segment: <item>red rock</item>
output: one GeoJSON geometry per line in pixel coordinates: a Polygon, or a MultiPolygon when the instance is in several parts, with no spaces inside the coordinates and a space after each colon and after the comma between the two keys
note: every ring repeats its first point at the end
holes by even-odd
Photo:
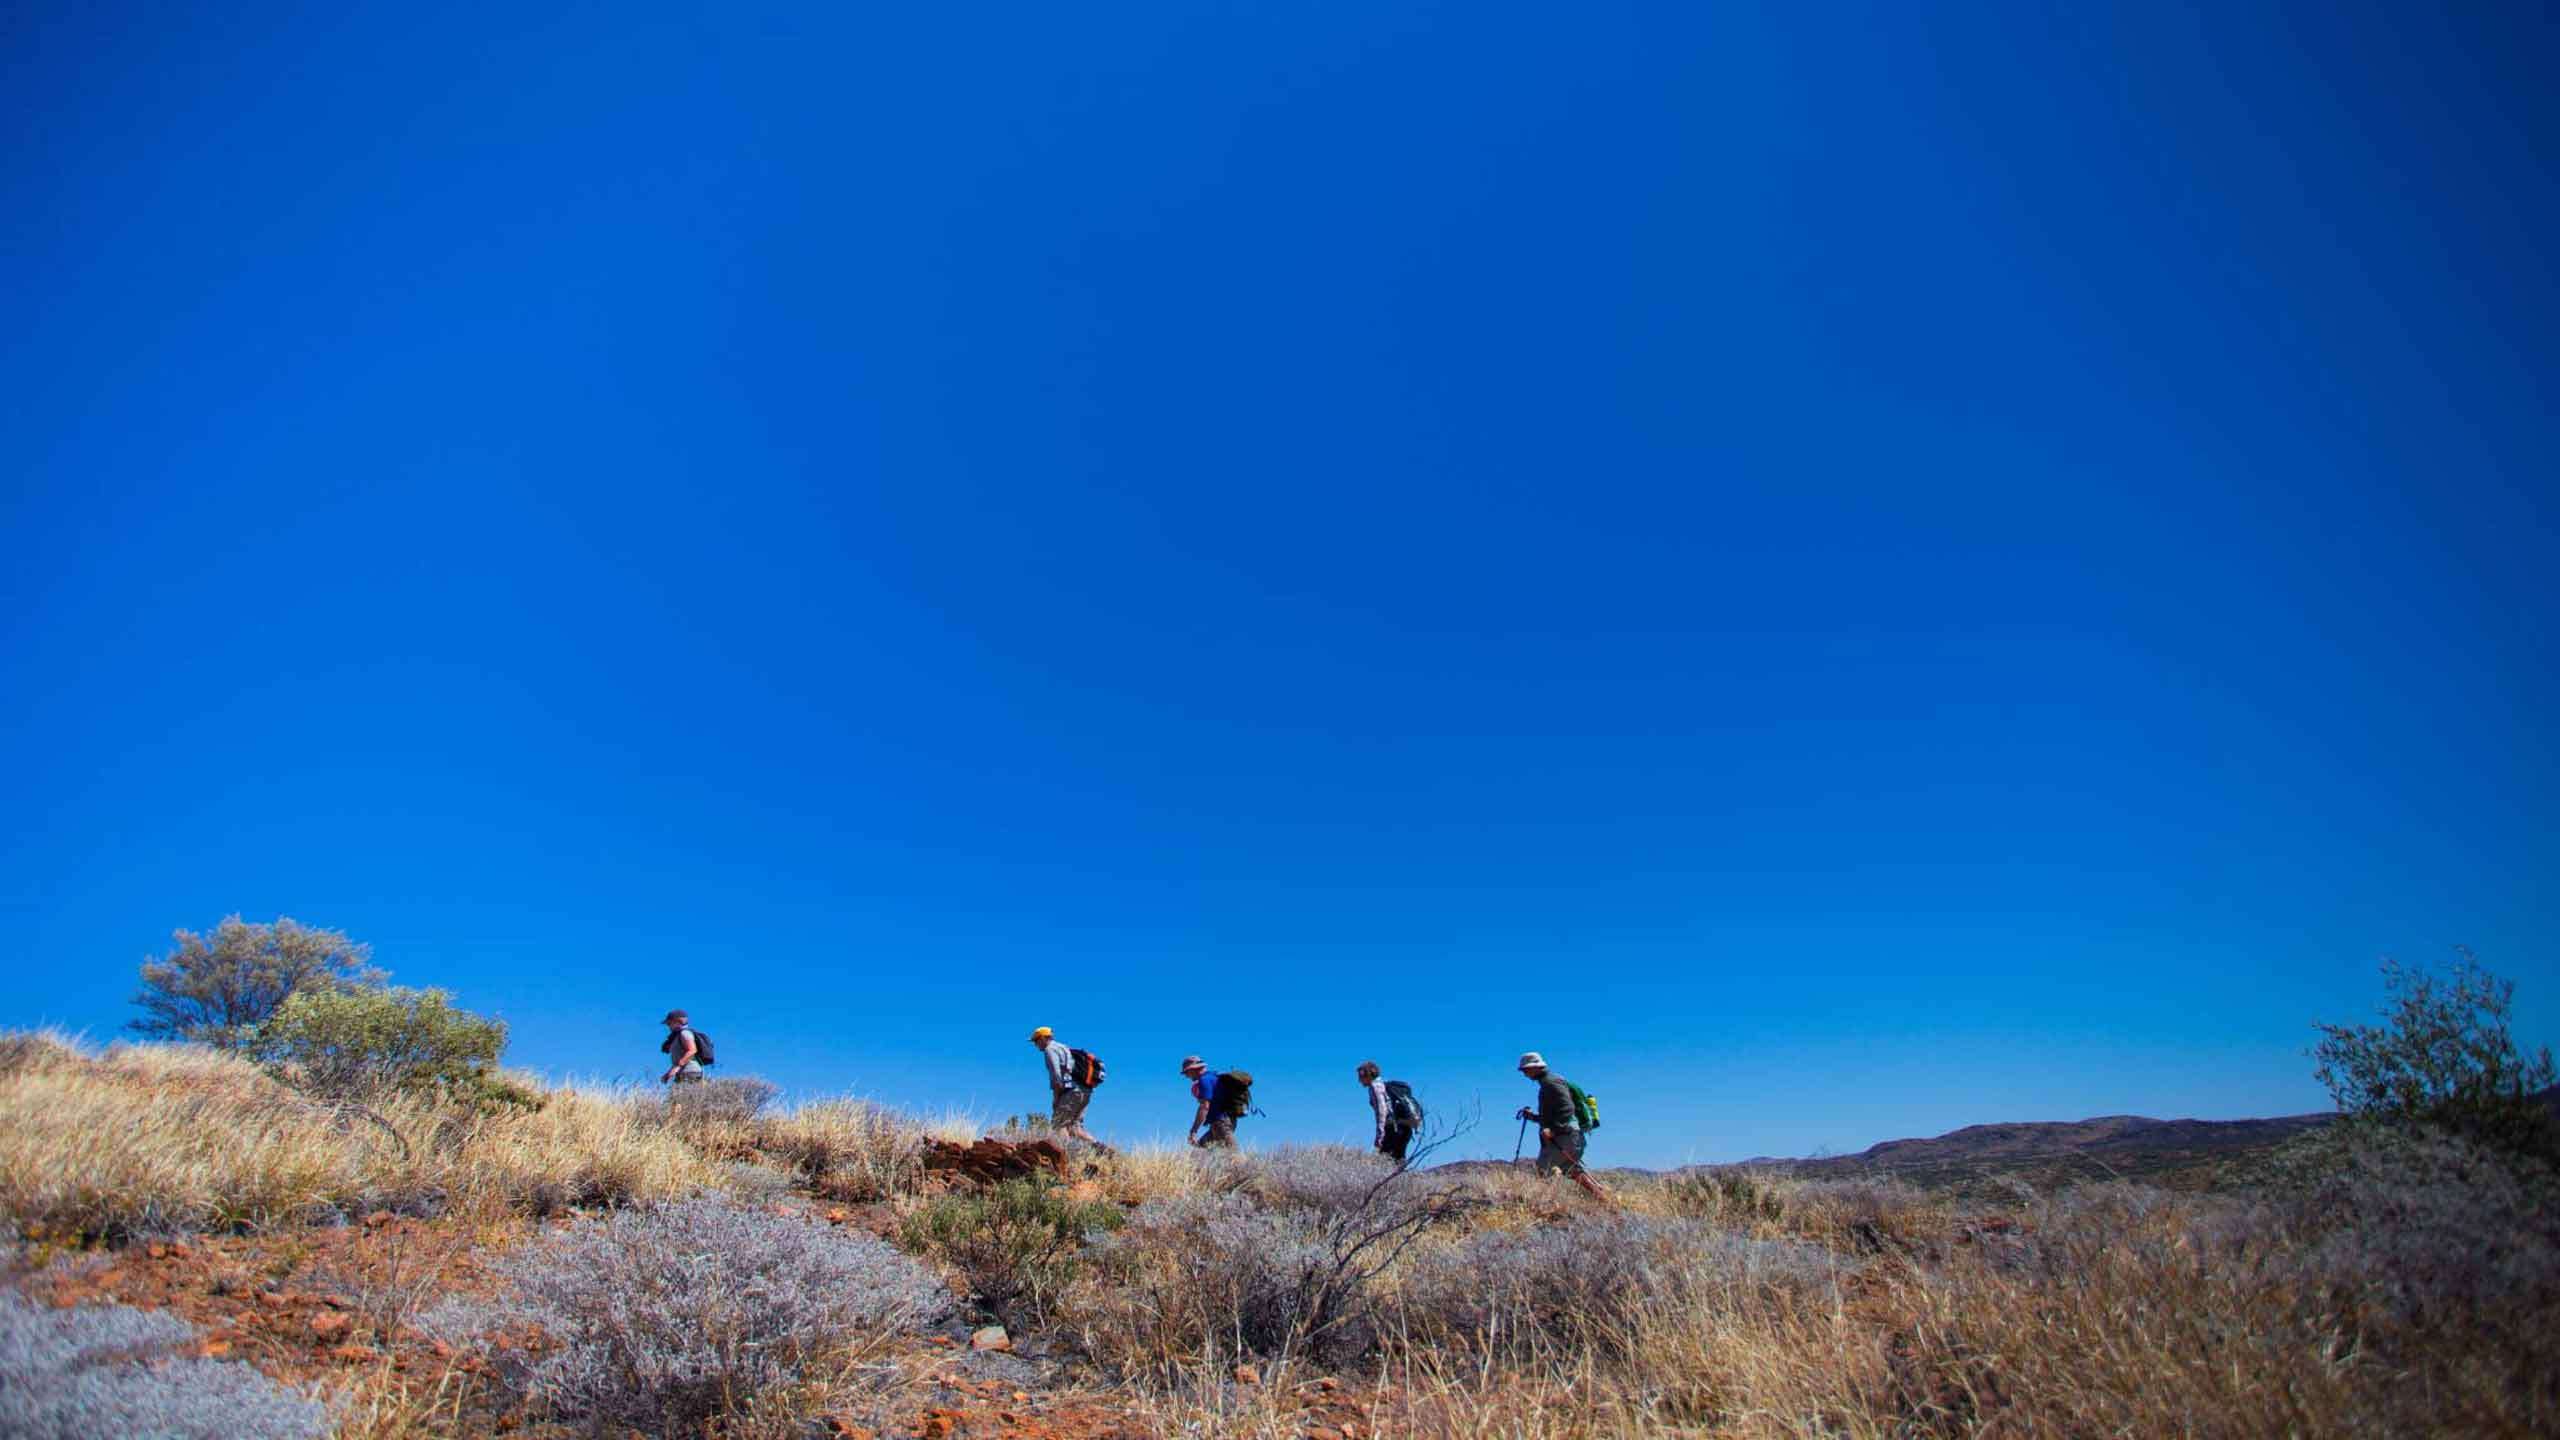
{"type": "Polygon", "coordinates": [[[1259,1385],[1261,1381],[1260,1373],[1256,1367],[1249,1365],[1239,1365],[1234,1368],[1233,1377],[1236,1383],[1243,1385],[1259,1385]]]}
{"type": "Polygon", "coordinates": [[[1062,1180],[1066,1178],[1066,1153],[1053,1141],[1043,1139],[1014,1143],[986,1137],[966,1146],[928,1136],[923,1142],[922,1168],[928,1172],[945,1172],[977,1184],[989,1185],[1012,1179],[1043,1175],[1062,1180]]]}
{"type": "Polygon", "coordinates": [[[279,1309],[284,1308],[291,1303],[291,1297],[280,1291],[260,1291],[257,1296],[258,1303],[269,1308],[279,1309]]]}
{"type": "Polygon", "coordinates": [[[379,1229],[392,1223],[395,1217],[388,1210],[378,1210],[363,1216],[363,1224],[370,1229],[379,1229]]]}
{"type": "Polygon", "coordinates": [[[333,1358],[346,1363],[368,1362],[377,1358],[377,1352],[365,1346],[354,1344],[345,1344],[333,1348],[329,1353],[333,1358]]]}
{"type": "Polygon", "coordinates": [[[312,1315],[307,1325],[313,1334],[322,1338],[327,1338],[346,1333],[352,1328],[352,1319],[345,1314],[329,1311],[312,1315]]]}

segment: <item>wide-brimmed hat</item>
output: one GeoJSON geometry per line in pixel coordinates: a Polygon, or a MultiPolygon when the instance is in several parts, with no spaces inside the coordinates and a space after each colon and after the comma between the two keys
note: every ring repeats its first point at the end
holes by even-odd
{"type": "Polygon", "coordinates": [[[1524,1070],[1535,1068],[1547,1068],[1545,1061],[1540,1053],[1532,1051],[1522,1054],[1517,1063],[1517,1068],[1524,1070]]]}
{"type": "Polygon", "coordinates": [[[1187,1074],[1196,1069],[1206,1070],[1205,1060],[1197,1055],[1191,1055],[1183,1058],[1179,1067],[1181,1072],[1187,1074]]]}

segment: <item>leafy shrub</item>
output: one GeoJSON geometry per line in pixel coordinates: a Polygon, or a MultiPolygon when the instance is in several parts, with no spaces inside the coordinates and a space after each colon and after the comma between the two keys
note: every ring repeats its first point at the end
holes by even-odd
{"type": "Polygon", "coordinates": [[[2368,1122],[2428,1124],[2504,1150],[2560,1160],[2560,1127],[2536,1093],[2555,1084],[2555,1065],[2547,1047],[2528,1057],[2518,1050],[2508,1028],[2514,984],[2489,975],[2463,950],[2452,972],[2443,978],[2386,960],[2383,979],[2391,1001],[2384,1026],[2319,1025],[2323,1037],[2310,1052],[2318,1062],[2316,1072],[2345,1116],[2368,1122]]]}
{"type": "Polygon", "coordinates": [[[1126,1212],[1111,1200],[1072,1198],[1054,1183],[1037,1178],[1009,1181],[985,1190],[937,1197],[903,1220],[899,1239],[909,1249],[949,1263],[961,1274],[977,1300],[1011,1325],[1041,1321],[1077,1270],[1078,1252],[1088,1235],[1106,1234],[1124,1224],[1126,1212]]]}
{"type": "Polygon", "coordinates": [[[890,1336],[948,1313],[951,1299],[924,1268],[868,1234],[831,1230],[711,1197],[622,1212],[531,1245],[499,1262],[505,1287],[496,1300],[450,1302],[421,1321],[430,1334],[480,1344],[531,1326],[548,1338],[540,1349],[491,1345],[487,1352],[500,1383],[517,1395],[594,1426],[663,1435],[702,1435],[715,1423],[789,1406],[804,1389],[890,1336]]]}
{"type": "Polygon", "coordinates": [[[741,1124],[755,1118],[779,1092],[779,1086],[760,1077],[747,1075],[725,1075],[672,1087],[668,1099],[669,1113],[681,1122],[699,1124],[741,1124]]]}
{"type": "Polygon", "coordinates": [[[61,1309],[39,1306],[16,1294],[0,1293],[0,1433],[23,1440],[88,1440],[101,1435],[165,1436],[167,1440],[304,1440],[324,1433],[327,1417],[320,1403],[278,1385],[247,1365],[175,1353],[197,1337],[191,1326],[173,1316],[112,1305],[61,1309]]]}
{"type": "Polygon", "coordinates": [[[1843,1263],[1822,1247],[1784,1240],[1753,1240],[1701,1221],[1618,1215],[1520,1233],[1488,1230],[1428,1257],[1405,1291],[1405,1318],[1413,1334],[1462,1349],[1535,1350],[1545,1346],[1623,1355],[1631,1348],[1637,1316],[1647,1308],[1667,1303],[1695,1304],[1762,1291],[1812,1292],[1833,1285],[1843,1263]]]}
{"type": "Polygon", "coordinates": [[[304,1090],[327,1097],[353,1099],[393,1092],[425,1092],[476,1103],[501,1103],[509,1087],[493,1082],[490,1073],[507,1041],[505,1024],[457,1008],[442,990],[370,987],[304,991],[289,998],[262,1030],[255,1045],[260,1058],[280,1077],[304,1090]]]}
{"type": "Polygon", "coordinates": [[[263,1024],[293,995],[378,984],[386,975],[370,965],[370,947],[350,941],[342,932],[301,925],[287,917],[270,924],[251,924],[234,915],[221,920],[209,937],[178,929],[171,953],[141,966],[142,987],[132,1002],[146,1012],[129,1027],[147,1039],[180,1040],[236,1049],[254,1042],[263,1024]]]}

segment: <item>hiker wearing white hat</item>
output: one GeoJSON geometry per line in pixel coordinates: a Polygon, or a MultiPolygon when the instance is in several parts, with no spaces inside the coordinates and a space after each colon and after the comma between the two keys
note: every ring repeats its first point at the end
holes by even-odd
{"type": "Polygon", "coordinates": [[[1539,1088],[1536,1108],[1523,1107],[1518,1113],[1521,1120],[1538,1124],[1540,1143],[1536,1169],[1542,1177],[1561,1172],[1603,1204],[1612,1203],[1588,1176],[1583,1165],[1588,1130],[1597,1126],[1597,1106],[1579,1088],[1551,1071],[1541,1053],[1532,1051],[1521,1054],[1516,1068],[1539,1088]]]}
{"type": "Polygon", "coordinates": [[[1200,1148],[1236,1148],[1236,1123],[1249,1108],[1252,1077],[1244,1072],[1213,1072],[1199,1055],[1190,1055],[1181,1061],[1181,1073],[1191,1081],[1190,1091],[1197,1105],[1187,1136],[1188,1143],[1200,1148]]]}

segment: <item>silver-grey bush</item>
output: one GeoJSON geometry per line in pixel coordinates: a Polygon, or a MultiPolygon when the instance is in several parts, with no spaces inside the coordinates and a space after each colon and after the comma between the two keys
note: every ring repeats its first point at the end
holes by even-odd
{"type": "Polygon", "coordinates": [[[953,1308],[951,1298],[925,1268],[867,1233],[835,1230],[706,1197],[627,1211],[530,1245],[500,1262],[506,1288],[496,1301],[449,1303],[421,1322],[431,1332],[468,1343],[535,1326],[549,1339],[545,1348],[497,1347],[489,1355],[502,1384],[567,1420],[663,1435],[696,1435],[718,1417],[746,1412],[818,1377],[827,1363],[884,1336],[940,1318],[953,1308]]]}
{"type": "Polygon", "coordinates": [[[1831,1286],[1847,1267],[1830,1250],[1797,1242],[1751,1239],[1700,1221],[1614,1215],[1525,1232],[1486,1231],[1431,1256],[1419,1267],[1404,1296],[1405,1319],[1414,1334],[1448,1343],[1533,1348],[1552,1343],[1569,1348],[1620,1349],[1630,1337],[1629,1322],[1647,1304],[1665,1299],[1746,1301],[1757,1293],[1802,1292],[1831,1286]]]}
{"type": "Polygon", "coordinates": [[[194,1329],[174,1316],[112,1305],[57,1309],[37,1305],[16,1294],[0,1293],[0,1435],[13,1440],[91,1440],[100,1436],[152,1437],[156,1440],[305,1440],[324,1432],[327,1414],[320,1403],[281,1386],[247,1365],[176,1353],[195,1338],[194,1329]]]}

